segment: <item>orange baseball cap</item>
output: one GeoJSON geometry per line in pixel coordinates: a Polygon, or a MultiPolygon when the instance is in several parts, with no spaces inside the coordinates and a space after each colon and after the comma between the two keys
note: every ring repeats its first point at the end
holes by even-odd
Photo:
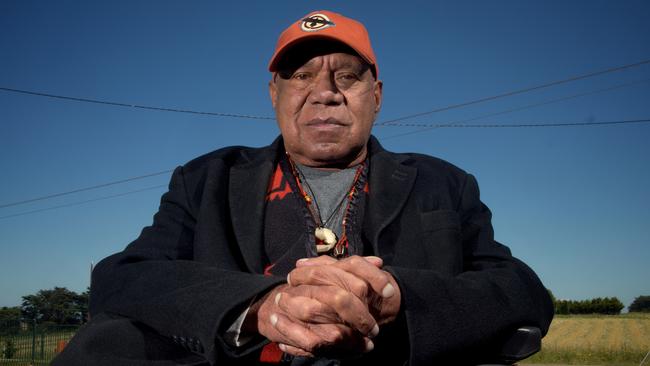
{"type": "Polygon", "coordinates": [[[286,51],[297,44],[310,39],[332,39],[343,43],[350,47],[374,69],[375,76],[379,75],[375,57],[367,30],[362,23],[330,11],[322,10],[312,12],[297,21],[288,27],[280,36],[277,42],[275,51],[269,64],[269,71],[273,72],[277,71],[277,65],[282,58],[286,51]]]}

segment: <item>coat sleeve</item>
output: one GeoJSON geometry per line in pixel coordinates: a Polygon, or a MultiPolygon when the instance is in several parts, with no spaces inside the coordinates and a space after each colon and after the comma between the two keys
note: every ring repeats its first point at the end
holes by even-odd
{"type": "MultiPolygon", "coordinates": [[[[133,320],[160,335],[200,355],[213,364],[220,359],[242,357],[264,344],[262,340],[242,349],[232,349],[224,341],[222,335],[239,313],[258,294],[266,291],[283,281],[283,279],[244,272],[235,253],[228,254],[228,249],[220,249],[220,257],[210,261],[202,261],[195,258],[196,209],[188,197],[183,168],[177,168],[172,176],[168,192],[163,195],[160,207],[151,226],[145,228],[139,237],[124,250],[101,261],[94,269],[92,279],[90,312],[92,316],[102,313],[117,315],[133,320]]],[[[212,245],[227,248],[236,247],[235,243],[216,242],[212,245]]],[[[216,236],[226,241],[227,235],[216,236]]],[[[220,224],[215,217],[215,226],[220,224]]]]}
{"type": "Polygon", "coordinates": [[[480,201],[478,186],[473,176],[466,175],[457,209],[458,216],[461,222],[459,240],[462,246],[463,258],[462,271],[456,275],[444,274],[434,269],[418,269],[402,267],[386,267],[396,278],[402,293],[402,313],[409,339],[409,356],[411,365],[431,364],[433,360],[447,360],[452,364],[480,359],[496,351],[501,341],[511,332],[522,325],[537,326],[546,334],[553,315],[553,307],[548,293],[534,272],[522,262],[511,256],[509,249],[494,240],[490,210],[480,201]]]}

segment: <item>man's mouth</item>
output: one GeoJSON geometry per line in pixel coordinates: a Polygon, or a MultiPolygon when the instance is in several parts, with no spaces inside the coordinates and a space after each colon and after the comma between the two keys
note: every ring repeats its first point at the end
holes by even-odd
{"type": "Polygon", "coordinates": [[[335,118],[316,118],[307,122],[306,126],[321,127],[327,127],[346,126],[347,124],[335,118]]]}

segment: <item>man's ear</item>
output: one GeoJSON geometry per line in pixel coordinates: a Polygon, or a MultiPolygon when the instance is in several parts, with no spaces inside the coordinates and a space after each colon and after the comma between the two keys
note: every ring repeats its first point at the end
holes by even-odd
{"type": "Polygon", "coordinates": [[[383,88],[383,83],[381,80],[377,80],[374,84],[374,89],[373,91],[376,105],[375,108],[375,113],[379,113],[380,109],[381,109],[383,88]]]}
{"type": "Polygon", "coordinates": [[[271,81],[269,81],[269,94],[271,99],[272,105],[274,109],[276,108],[278,92],[277,87],[275,80],[276,80],[277,73],[274,73],[271,81]]]}

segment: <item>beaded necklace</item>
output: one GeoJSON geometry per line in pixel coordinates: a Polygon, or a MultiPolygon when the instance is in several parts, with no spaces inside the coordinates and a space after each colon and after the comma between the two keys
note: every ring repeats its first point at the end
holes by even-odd
{"type": "Polygon", "coordinates": [[[351,203],[354,197],[357,193],[357,184],[364,170],[365,165],[365,161],[359,165],[350,188],[333,210],[325,221],[322,220],[319,207],[314,192],[306,178],[287,153],[287,157],[300,194],[303,198],[314,222],[316,226],[314,234],[316,241],[316,247],[318,255],[327,254],[336,258],[340,258],[347,255],[348,240],[346,233],[346,224],[349,216],[351,203]],[[331,228],[331,220],[334,218],[346,201],[347,202],[342,220],[342,231],[341,236],[339,239],[331,228]],[[303,185],[303,181],[311,193],[311,195],[304,190],[303,185]]]}

